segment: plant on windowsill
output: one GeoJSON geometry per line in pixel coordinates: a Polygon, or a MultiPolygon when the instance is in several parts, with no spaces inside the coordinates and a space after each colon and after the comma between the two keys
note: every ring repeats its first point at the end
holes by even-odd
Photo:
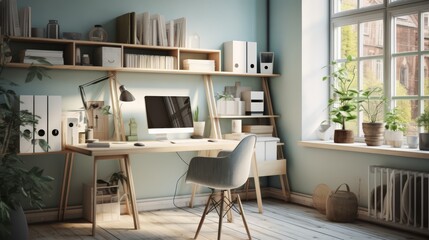
{"type": "Polygon", "coordinates": [[[365,120],[362,124],[365,140],[367,146],[379,146],[383,144],[384,125],[383,122],[379,122],[381,119],[386,98],[384,97],[382,88],[378,87],[373,87],[365,90],[360,93],[359,108],[364,112],[365,116],[365,120]]]}
{"type": "MultiPolygon", "coordinates": [[[[5,65],[11,60],[10,55],[10,50],[7,46],[7,38],[3,38],[0,34],[0,142],[0,239],[28,239],[28,231],[26,219],[22,207],[23,203],[29,203],[30,206],[40,208],[44,206],[43,201],[44,196],[51,191],[51,183],[54,179],[43,174],[43,169],[37,167],[33,167],[28,170],[23,167],[23,163],[18,155],[19,151],[19,139],[23,137],[29,140],[31,132],[21,132],[19,127],[37,123],[38,119],[34,117],[31,113],[27,111],[19,110],[20,101],[19,97],[12,88],[17,87],[16,83],[6,80],[2,75],[5,65]]],[[[47,77],[45,68],[36,66],[30,66],[25,82],[30,82],[37,77],[40,81],[43,77],[47,77]]],[[[32,140],[32,144],[38,144],[44,149],[48,148],[46,141],[36,140],[32,140]]],[[[40,64],[49,64],[42,58],[35,58],[40,64]]]]}
{"type": "Polygon", "coordinates": [[[420,115],[417,119],[417,123],[419,127],[423,127],[424,131],[424,132],[419,133],[419,149],[428,151],[429,149],[429,109],[426,109],[423,114],[420,115]]]}
{"type": "Polygon", "coordinates": [[[192,138],[203,138],[204,136],[205,125],[205,121],[199,121],[199,107],[197,106],[194,112],[193,119],[193,123],[194,131],[192,135],[192,138]]]}
{"type": "Polygon", "coordinates": [[[333,72],[326,76],[322,80],[326,80],[332,78],[333,97],[329,98],[328,105],[330,108],[330,115],[333,122],[341,125],[341,129],[336,129],[334,133],[334,143],[354,143],[354,134],[352,130],[346,130],[346,123],[357,118],[358,104],[357,98],[359,93],[352,85],[356,76],[356,66],[350,66],[353,58],[349,55],[343,65],[333,60],[327,67],[333,67],[333,72]]]}
{"type": "Polygon", "coordinates": [[[385,114],[385,138],[386,144],[396,148],[398,148],[402,147],[403,137],[404,137],[404,133],[406,130],[406,121],[404,120],[400,111],[398,108],[395,108],[385,114]]]}

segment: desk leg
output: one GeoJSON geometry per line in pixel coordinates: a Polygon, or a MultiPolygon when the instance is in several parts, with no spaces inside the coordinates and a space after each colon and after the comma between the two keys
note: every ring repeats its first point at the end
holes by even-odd
{"type": "Polygon", "coordinates": [[[70,187],[72,172],[75,153],[71,152],[70,154],[70,152],[66,154],[66,158],[65,163],[63,180],[62,189],[62,193],[61,198],[62,198],[60,206],[60,221],[63,221],[65,217],[68,206],[68,202],[70,187]]]}
{"type": "Polygon", "coordinates": [[[194,204],[195,195],[197,191],[198,187],[198,185],[196,184],[192,184],[192,191],[190,200],[189,205],[190,208],[193,208],[194,204]]]}
{"type": "Polygon", "coordinates": [[[126,155],[125,157],[124,155],[124,160],[125,168],[128,179],[127,183],[130,197],[131,207],[133,216],[134,224],[134,228],[136,229],[140,229],[139,218],[136,203],[135,190],[133,180],[133,178],[130,165],[130,160],[128,155],[126,155]]]}
{"type": "Polygon", "coordinates": [[[94,157],[93,176],[93,186],[92,184],[93,189],[92,198],[91,196],[93,206],[92,209],[91,214],[93,222],[92,231],[92,236],[95,236],[96,230],[96,209],[97,185],[97,157],[94,157]]]}
{"type": "Polygon", "coordinates": [[[259,178],[255,153],[254,152],[252,159],[252,170],[254,178],[254,182],[256,194],[257,201],[259,212],[260,213],[264,212],[263,211],[262,200],[260,187],[259,178]]]}

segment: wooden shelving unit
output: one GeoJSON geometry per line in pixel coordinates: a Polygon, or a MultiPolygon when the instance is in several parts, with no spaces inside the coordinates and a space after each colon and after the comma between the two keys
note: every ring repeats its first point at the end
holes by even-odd
{"type": "MultiPolygon", "coordinates": [[[[211,135],[215,138],[222,138],[220,123],[220,119],[266,119],[274,127],[273,136],[278,137],[275,119],[280,117],[274,114],[270,92],[268,83],[270,78],[281,76],[278,74],[255,74],[224,72],[221,71],[221,50],[216,50],[150,46],[104,42],[96,42],[77,40],[69,40],[38,38],[10,37],[8,42],[12,52],[12,62],[7,64],[7,67],[18,68],[27,68],[32,65],[20,63],[19,54],[21,50],[28,49],[55,50],[63,51],[64,65],[45,66],[50,69],[67,70],[92,71],[105,71],[112,75],[110,83],[114,115],[121,116],[119,107],[117,106],[117,91],[116,72],[129,72],[157,74],[190,75],[199,75],[203,77],[211,124],[212,128],[211,135]],[[219,116],[217,112],[213,86],[212,76],[223,76],[256,77],[261,78],[263,91],[264,91],[266,107],[265,115],[259,116],[219,116]],[[125,53],[142,54],[149,54],[169,56],[173,56],[177,58],[176,68],[171,70],[157,69],[146,69],[125,67],[124,62],[125,53]],[[121,67],[85,66],[76,64],[76,48],[80,48],[82,54],[89,54],[91,59],[93,59],[95,49],[101,47],[116,47],[121,49],[121,67]],[[184,70],[181,63],[186,59],[207,59],[215,61],[215,71],[209,72],[203,72],[184,70]]],[[[286,160],[284,156],[282,147],[285,143],[279,143],[277,149],[278,161],[273,161],[259,162],[257,167],[259,176],[280,176],[280,180],[283,193],[286,200],[290,193],[286,170],[286,160]]],[[[124,138],[122,117],[120,117],[121,122],[115,123],[115,129],[120,129],[118,135],[116,135],[116,140],[125,140],[124,138]]],[[[261,196],[260,189],[256,187],[257,195],[261,196]]],[[[255,184],[259,184],[259,180],[255,177],[255,184]]]]}

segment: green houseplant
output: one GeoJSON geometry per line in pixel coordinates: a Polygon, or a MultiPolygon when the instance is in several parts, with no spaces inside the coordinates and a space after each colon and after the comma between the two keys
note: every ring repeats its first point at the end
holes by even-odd
{"type": "Polygon", "coordinates": [[[335,123],[341,124],[341,129],[336,129],[334,133],[334,143],[354,143],[354,135],[352,130],[347,130],[346,123],[357,118],[358,104],[357,99],[359,92],[352,86],[356,76],[356,67],[351,64],[353,58],[349,55],[343,65],[333,60],[327,67],[332,67],[333,71],[322,79],[325,80],[332,78],[333,97],[329,98],[328,104],[330,111],[331,120],[335,123]]]}
{"type": "Polygon", "coordinates": [[[422,150],[429,150],[429,109],[426,109],[423,114],[420,115],[417,119],[417,123],[419,127],[423,127],[424,132],[419,133],[419,149],[422,150]]]}
{"type": "Polygon", "coordinates": [[[406,129],[406,122],[403,118],[401,112],[398,108],[395,108],[385,114],[385,138],[386,144],[390,145],[393,147],[399,148],[402,146],[403,138],[404,133],[406,129]]]}
{"type": "MultiPolygon", "coordinates": [[[[0,239],[16,239],[15,234],[25,237],[27,227],[25,217],[21,206],[25,202],[30,204],[30,206],[40,208],[44,206],[43,201],[43,195],[47,193],[51,190],[51,186],[52,178],[43,174],[43,169],[36,166],[28,170],[23,167],[23,163],[18,155],[19,151],[19,147],[17,143],[20,137],[30,139],[30,132],[20,132],[20,127],[37,123],[37,118],[27,111],[19,110],[19,96],[14,92],[12,88],[17,86],[14,82],[6,80],[2,75],[5,66],[10,60],[9,56],[10,52],[4,51],[7,40],[3,41],[3,37],[0,34],[0,136],[0,229],[0,239]],[[18,216],[20,216],[25,229],[17,229],[15,222],[18,216]]],[[[27,74],[26,82],[29,82],[36,78],[40,80],[46,75],[46,68],[31,66],[27,74]]],[[[37,141],[32,144],[39,144],[45,149],[48,147],[45,141],[37,141]]],[[[42,59],[36,59],[41,63],[47,63],[42,59]]]]}
{"type": "Polygon", "coordinates": [[[378,87],[372,87],[374,88],[369,88],[361,92],[360,95],[359,104],[360,110],[362,110],[365,116],[364,122],[362,124],[363,131],[364,133],[365,141],[368,146],[379,146],[383,144],[384,124],[378,121],[382,119],[385,100],[382,88],[378,87]]]}

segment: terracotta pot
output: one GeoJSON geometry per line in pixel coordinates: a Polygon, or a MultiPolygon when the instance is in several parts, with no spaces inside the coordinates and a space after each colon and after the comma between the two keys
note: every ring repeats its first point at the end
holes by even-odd
{"type": "Polygon", "coordinates": [[[383,143],[384,139],[384,124],[382,123],[362,123],[363,130],[365,139],[367,146],[381,146],[383,143]]]}
{"type": "Polygon", "coordinates": [[[337,143],[354,143],[354,135],[352,130],[344,130],[336,129],[334,133],[334,142],[337,143]]]}

